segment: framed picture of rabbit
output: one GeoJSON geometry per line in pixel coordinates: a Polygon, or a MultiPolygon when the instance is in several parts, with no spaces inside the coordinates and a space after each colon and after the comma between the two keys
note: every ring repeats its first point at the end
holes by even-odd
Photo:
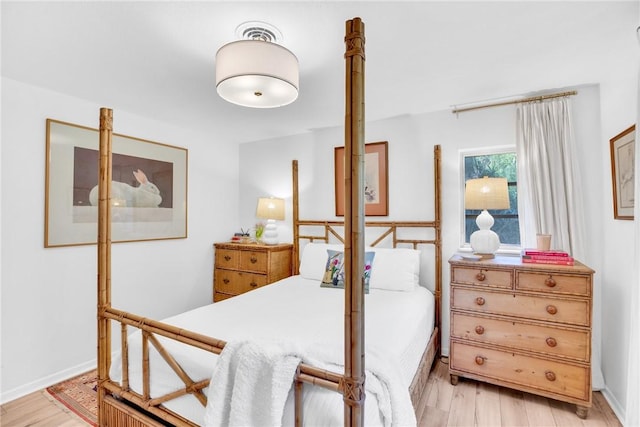
{"type": "MultiPolygon", "coordinates": [[[[112,146],[112,242],[187,238],[187,173],[188,151],[183,148],[113,133],[112,146]]],[[[98,149],[99,137],[98,130],[47,118],[46,125],[47,133],[46,138],[45,247],[51,247],[95,244],[97,240],[97,215],[98,149]]]]}

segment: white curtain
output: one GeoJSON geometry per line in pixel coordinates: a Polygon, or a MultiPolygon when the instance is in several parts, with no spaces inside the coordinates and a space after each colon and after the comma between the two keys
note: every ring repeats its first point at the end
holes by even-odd
{"type": "MultiPolygon", "coordinates": [[[[640,264],[640,216],[636,208],[634,213],[635,223],[635,268],[633,280],[631,288],[631,307],[629,345],[629,353],[627,379],[627,390],[625,416],[625,426],[629,427],[636,426],[640,426],[640,379],[640,264]]],[[[636,126],[636,144],[635,171],[640,170],[640,156],[637,155],[637,143],[638,139],[637,135],[640,130],[640,71],[639,69],[638,82],[638,105],[637,110],[638,116],[636,126]]],[[[635,173],[635,179],[634,183],[635,187],[634,200],[640,200],[640,178],[638,173],[635,173]]]]}
{"type": "Polygon", "coordinates": [[[579,259],[583,259],[584,226],[583,225],[581,191],[573,138],[569,98],[564,97],[537,102],[517,104],[517,145],[519,194],[523,205],[524,246],[535,247],[535,233],[552,234],[552,248],[566,251],[579,259]]]}
{"type": "MultiPolygon", "coordinates": [[[[535,233],[552,234],[552,248],[566,250],[577,259],[584,259],[585,251],[585,240],[582,193],[580,183],[580,176],[572,128],[570,104],[568,97],[561,97],[538,102],[517,104],[517,140],[519,211],[521,226],[521,239],[523,247],[535,247],[535,233]]],[[[600,350],[594,346],[592,353],[592,385],[597,391],[605,386],[600,366],[600,350]]]]}

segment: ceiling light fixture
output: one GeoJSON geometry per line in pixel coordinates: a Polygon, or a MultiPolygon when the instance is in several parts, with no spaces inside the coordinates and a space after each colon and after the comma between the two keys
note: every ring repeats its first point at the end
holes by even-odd
{"type": "Polygon", "coordinates": [[[216,86],[218,94],[227,101],[238,105],[255,108],[272,108],[288,105],[297,99],[299,86],[299,70],[298,61],[295,55],[277,42],[281,40],[281,34],[278,29],[266,22],[245,22],[236,29],[236,34],[242,39],[227,44],[221,47],[216,54],[216,86]]]}

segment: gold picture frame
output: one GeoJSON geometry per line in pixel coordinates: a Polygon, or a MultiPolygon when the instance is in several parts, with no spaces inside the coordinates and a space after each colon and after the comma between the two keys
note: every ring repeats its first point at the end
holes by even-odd
{"type": "MultiPolygon", "coordinates": [[[[388,216],[388,145],[387,141],[378,142],[365,144],[365,216],[388,216]]],[[[344,186],[345,172],[344,147],[334,147],[335,179],[335,198],[336,216],[344,216],[344,196],[345,190],[344,186]]]]}
{"type": "MultiPolygon", "coordinates": [[[[187,238],[187,177],[188,149],[113,133],[112,227],[113,242],[122,242],[167,239],[187,238]]],[[[51,119],[46,119],[45,219],[44,248],[97,244],[97,190],[99,161],[98,156],[99,134],[97,129],[51,119]]]]}
{"type": "Polygon", "coordinates": [[[610,146],[613,196],[614,219],[627,220],[634,220],[634,204],[635,148],[635,125],[633,125],[609,140],[610,146]]]}

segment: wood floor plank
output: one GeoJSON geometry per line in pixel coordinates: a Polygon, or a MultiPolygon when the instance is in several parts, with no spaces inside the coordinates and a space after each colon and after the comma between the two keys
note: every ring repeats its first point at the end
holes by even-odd
{"type": "Polygon", "coordinates": [[[491,384],[479,382],[478,381],[476,389],[476,403],[475,408],[476,414],[475,421],[475,425],[481,427],[493,427],[502,425],[500,405],[499,387],[491,384]]]}
{"type": "Polygon", "coordinates": [[[445,411],[449,412],[454,390],[454,386],[450,384],[448,366],[449,365],[441,362],[436,364],[435,368],[431,374],[436,376],[438,380],[431,390],[427,402],[428,406],[434,407],[445,411]]]}
{"type": "Polygon", "coordinates": [[[524,393],[523,396],[524,404],[526,411],[528,423],[531,426],[550,426],[555,424],[552,412],[548,402],[548,399],[544,397],[528,393],[524,393]]]}
{"type": "Polygon", "coordinates": [[[471,426],[475,424],[476,401],[476,383],[471,381],[460,381],[454,388],[453,396],[450,408],[450,413],[447,425],[450,426],[471,426]]]}
{"type": "Polygon", "coordinates": [[[593,413],[600,414],[603,421],[604,425],[618,427],[622,427],[621,423],[608,403],[604,397],[601,392],[594,392],[592,396],[592,402],[593,406],[589,412],[589,416],[593,413]]]}
{"type": "Polygon", "coordinates": [[[500,387],[499,392],[501,419],[501,425],[511,427],[525,427],[529,426],[524,403],[523,393],[519,391],[510,389],[508,388],[500,387]]]}
{"type": "Polygon", "coordinates": [[[418,423],[418,427],[441,427],[447,425],[448,420],[449,416],[449,411],[445,411],[435,407],[427,406],[424,409],[423,414],[421,418],[418,423]]]}
{"type": "Polygon", "coordinates": [[[53,426],[60,427],[86,427],[88,424],[83,421],[61,404],[57,405],[53,400],[47,398],[44,391],[38,391],[16,400],[3,405],[3,413],[0,422],[1,427],[49,427],[53,426]]]}
{"type": "Polygon", "coordinates": [[[581,419],[577,416],[575,412],[576,408],[575,405],[551,399],[549,399],[549,404],[552,411],[553,416],[555,420],[555,425],[561,426],[572,427],[583,427],[584,425],[581,419]]]}

